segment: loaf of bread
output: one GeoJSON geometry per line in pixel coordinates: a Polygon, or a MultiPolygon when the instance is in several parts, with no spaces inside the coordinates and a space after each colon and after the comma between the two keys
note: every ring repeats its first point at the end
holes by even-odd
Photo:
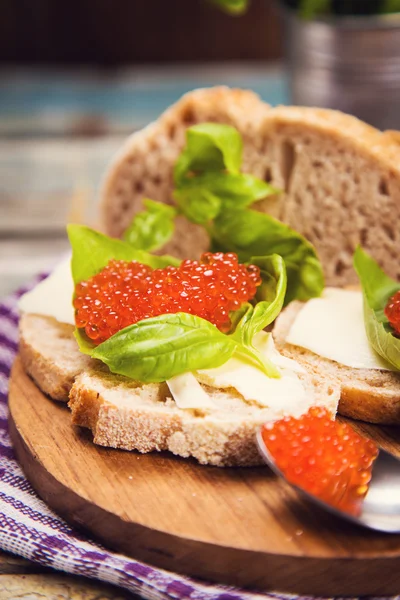
{"type": "MultiPolygon", "coordinates": [[[[221,88],[192,91],[170,108],[153,124],[129,138],[108,169],[102,186],[100,211],[103,230],[113,236],[120,237],[137,211],[141,209],[143,196],[167,203],[172,203],[173,165],[185,142],[185,131],[188,126],[205,121],[226,123],[235,126],[242,136],[244,144],[243,170],[269,182],[281,189],[282,193],[260,202],[253,208],[272,214],[304,235],[315,245],[323,265],[328,285],[342,286],[357,282],[352,265],[352,256],[357,243],[371,251],[387,273],[393,277],[400,277],[400,229],[396,226],[400,218],[400,135],[394,132],[382,133],[353,117],[335,111],[310,108],[288,107],[270,108],[251,92],[221,88]]],[[[207,247],[207,239],[203,229],[182,220],[177,227],[176,235],[165,250],[181,257],[196,257],[207,247]]]]}

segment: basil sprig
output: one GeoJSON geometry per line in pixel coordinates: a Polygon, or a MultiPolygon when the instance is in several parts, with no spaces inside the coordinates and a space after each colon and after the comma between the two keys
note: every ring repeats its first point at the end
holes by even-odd
{"type": "MultiPolygon", "coordinates": [[[[268,183],[248,174],[241,173],[243,143],[239,133],[234,127],[213,123],[204,123],[189,128],[186,133],[186,145],[174,167],[174,197],[176,201],[176,214],[184,215],[188,220],[204,227],[209,234],[212,251],[236,252],[242,262],[249,261],[252,256],[281,255],[286,263],[288,283],[285,304],[294,299],[305,301],[320,294],[324,286],[323,272],[314,248],[302,235],[270,216],[251,209],[252,203],[280,192],[268,183]]],[[[146,243],[141,243],[140,236],[135,236],[135,246],[147,249],[158,249],[173,231],[171,224],[174,215],[170,212],[166,223],[162,223],[162,235],[158,236],[156,227],[149,228],[146,243]]],[[[139,218],[151,224],[158,203],[153,202],[146,213],[139,213],[139,218]]],[[[132,240],[128,229],[127,239],[132,240]]],[[[132,228],[137,231],[134,220],[132,228]]]]}
{"type": "Polygon", "coordinates": [[[385,308],[389,299],[400,289],[400,283],[386,275],[376,262],[359,246],[354,253],[354,266],[359,278],[362,287],[364,303],[364,319],[367,336],[370,343],[374,350],[391,365],[400,371],[400,339],[393,335],[393,331],[387,318],[384,313],[385,308]]]}
{"type": "MultiPolygon", "coordinates": [[[[230,335],[223,334],[211,323],[199,317],[184,313],[162,315],[141,321],[123,329],[96,347],[82,329],[76,329],[75,336],[82,352],[107,364],[112,372],[145,382],[159,382],[184,372],[220,366],[234,355],[255,366],[271,377],[280,377],[278,369],[252,345],[253,336],[275,318],[283,303],[286,287],[286,275],[284,261],[278,256],[252,258],[253,263],[259,266],[263,282],[258,290],[255,306],[246,303],[245,310],[233,314],[234,328],[230,335]]],[[[130,244],[108,237],[85,226],[69,225],[68,232],[72,248],[72,272],[75,285],[101,271],[111,259],[137,260],[155,268],[180,264],[176,259],[166,256],[154,256],[142,250],[136,250],[130,244]]]]}

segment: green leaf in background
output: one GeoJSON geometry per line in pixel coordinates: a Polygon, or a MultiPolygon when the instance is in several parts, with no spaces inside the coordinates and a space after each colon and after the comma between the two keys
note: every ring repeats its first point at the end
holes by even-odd
{"type": "Polygon", "coordinates": [[[247,9],[249,4],[249,0],[209,0],[211,3],[216,5],[229,14],[235,15],[239,15],[244,13],[247,9]]]}
{"type": "Polygon", "coordinates": [[[354,255],[354,266],[360,280],[363,292],[364,302],[364,319],[367,336],[370,343],[373,348],[380,356],[397,369],[400,370],[400,339],[394,336],[387,318],[384,313],[385,306],[392,295],[400,290],[400,283],[388,277],[374,260],[359,246],[354,255]]]}
{"type": "Polygon", "coordinates": [[[163,315],[143,320],[120,331],[98,346],[93,350],[91,356],[107,364],[111,372],[123,375],[142,382],[160,382],[182,373],[221,366],[235,354],[266,372],[269,366],[260,354],[244,347],[239,343],[222,333],[211,323],[199,317],[185,313],[163,315]]]}
{"type": "Polygon", "coordinates": [[[386,14],[400,12],[400,0],[384,0],[383,5],[381,12],[386,14]]]}
{"type": "Polygon", "coordinates": [[[329,14],[332,9],[332,0],[301,0],[300,2],[299,13],[302,18],[307,19],[311,19],[318,16],[325,14],[329,14]]]}
{"type": "Polygon", "coordinates": [[[242,157],[242,140],[238,131],[233,127],[215,123],[203,123],[190,127],[186,132],[186,145],[175,164],[174,171],[174,179],[175,185],[178,189],[192,173],[207,171],[221,171],[225,169],[232,173],[238,173],[240,168],[242,157]]]}
{"type": "Polygon", "coordinates": [[[174,220],[177,214],[174,208],[164,203],[154,201],[150,199],[144,199],[143,203],[146,209],[136,214],[132,223],[124,233],[124,241],[128,243],[136,249],[145,250],[151,252],[159,249],[171,238],[174,232],[174,220]]]}
{"type": "Polygon", "coordinates": [[[284,261],[281,256],[275,254],[270,256],[256,257],[252,257],[249,263],[259,266],[262,279],[262,283],[257,292],[256,299],[256,303],[254,306],[248,305],[241,319],[236,323],[234,332],[231,336],[239,340],[246,345],[252,344],[253,337],[273,322],[282,310],[286,292],[287,284],[286,270],[284,261]]]}
{"type": "Polygon", "coordinates": [[[86,226],[71,224],[67,226],[68,237],[72,248],[72,257],[71,266],[73,278],[75,284],[88,279],[97,273],[107,265],[109,261],[113,259],[129,261],[137,261],[155,268],[161,268],[170,265],[178,266],[181,261],[171,256],[154,256],[142,250],[138,250],[134,248],[129,244],[123,241],[109,237],[86,226]]]}
{"type": "Polygon", "coordinates": [[[286,225],[278,221],[269,215],[246,209],[242,210],[227,210],[219,215],[211,227],[212,251],[233,252],[237,253],[241,262],[248,262],[253,256],[267,256],[271,254],[279,254],[284,259],[287,273],[287,290],[285,300],[285,305],[295,298],[304,301],[321,294],[324,286],[324,279],[321,265],[316,255],[315,249],[305,238],[286,225]]]}

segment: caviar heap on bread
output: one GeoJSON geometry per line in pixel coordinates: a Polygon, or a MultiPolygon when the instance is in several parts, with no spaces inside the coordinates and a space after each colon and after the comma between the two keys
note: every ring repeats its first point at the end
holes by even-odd
{"type": "Polygon", "coordinates": [[[262,438],[277,467],[289,481],[325,502],[354,516],[359,514],[371,479],[373,463],[379,452],[374,442],[362,437],[354,431],[350,425],[332,420],[331,416],[325,409],[315,407],[299,418],[288,417],[278,421],[264,425],[262,429],[262,438]]]}
{"type": "Polygon", "coordinates": [[[144,319],[164,314],[183,312],[196,315],[214,324],[221,332],[228,332],[231,328],[230,312],[239,309],[243,303],[253,299],[262,282],[259,266],[239,264],[235,253],[204,253],[199,260],[183,260],[179,267],[170,266],[160,269],[153,269],[136,261],[132,262],[112,260],[100,272],[89,279],[78,284],[75,289],[74,307],[76,311],[76,326],[84,329],[87,336],[97,345],[122,329],[144,319]]]}

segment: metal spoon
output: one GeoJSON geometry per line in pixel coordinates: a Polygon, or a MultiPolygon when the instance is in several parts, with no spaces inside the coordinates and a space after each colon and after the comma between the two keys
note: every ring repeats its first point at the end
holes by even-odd
{"type": "Polygon", "coordinates": [[[302,495],[320,507],[340,517],[369,529],[391,533],[400,533],[400,460],[382,449],[379,453],[373,465],[372,476],[367,494],[362,502],[360,514],[356,516],[327,503],[300,487],[289,482],[283,473],[276,465],[263,440],[260,428],[257,434],[257,444],[262,457],[271,469],[302,495]]]}

